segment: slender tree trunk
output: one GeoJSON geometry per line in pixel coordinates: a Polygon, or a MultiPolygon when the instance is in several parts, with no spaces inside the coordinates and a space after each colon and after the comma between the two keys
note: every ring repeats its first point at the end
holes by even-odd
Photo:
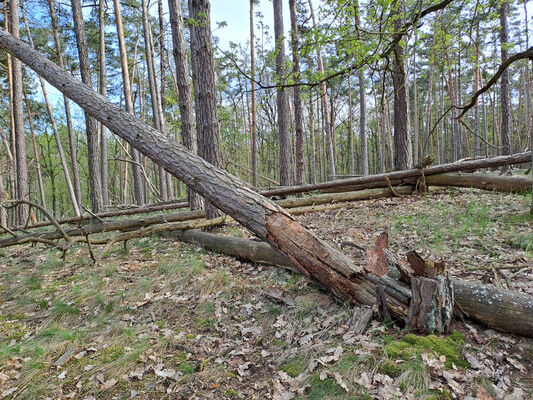
{"type": "MultiPolygon", "coordinates": [[[[329,175],[330,179],[335,179],[336,173],[334,154],[331,122],[328,107],[328,99],[326,87],[326,83],[322,82],[320,85],[320,92],[322,108],[322,116],[325,134],[329,165],[329,175]]],[[[317,61],[319,73],[322,75],[324,74],[324,67],[320,49],[317,47],[317,61]]],[[[313,26],[317,26],[317,23],[312,3],[312,0],[308,0],[311,15],[313,23],[313,26]]]]}
{"type": "MultiPolygon", "coordinates": [[[[6,200],[6,192],[4,188],[4,185],[2,168],[0,166],[0,203],[2,203],[6,200]]],[[[4,207],[0,207],[0,223],[3,227],[7,227],[8,226],[6,209],[4,207]]]]}
{"type": "Polygon", "coordinates": [[[250,64],[251,86],[251,141],[252,175],[252,182],[254,187],[257,187],[257,122],[256,99],[255,66],[255,47],[254,24],[254,0],[250,0],[250,64]]]}
{"type": "MultiPolygon", "coordinates": [[[[529,60],[526,60],[525,71],[526,71],[525,75],[526,85],[525,83],[526,95],[526,134],[528,134],[528,139],[529,141],[528,146],[530,150],[533,150],[533,130],[531,124],[531,117],[533,110],[531,103],[531,88],[529,76],[529,71],[530,65],[529,60]]],[[[526,48],[529,48],[528,23],[527,2],[524,2],[525,28],[526,44],[526,48]]],[[[533,195],[532,197],[530,209],[530,215],[533,215],[533,195]]],[[[531,174],[533,177],[533,156],[532,154],[531,167],[531,174]]],[[[532,191],[533,193],[533,186],[532,191]]]]}
{"type": "MultiPolygon", "coordinates": [[[[479,90],[480,77],[479,54],[479,47],[480,43],[479,32],[479,22],[478,20],[476,27],[475,54],[474,79],[473,92],[475,93],[479,90]]],[[[476,102],[474,110],[474,156],[476,157],[480,155],[480,142],[479,119],[479,104],[480,103],[476,102]]]]}
{"type": "Polygon", "coordinates": [[[348,117],[349,121],[348,138],[349,165],[349,174],[352,175],[355,173],[355,163],[354,148],[354,144],[353,113],[353,106],[352,91],[351,78],[352,77],[348,76],[348,117]]]}
{"type": "MultiPolygon", "coordinates": [[[[100,171],[98,159],[98,137],[96,120],[88,114],[85,115],[88,152],[88,165],[92,211],[97,212],[103,209],[102,195],[100,179],[100,171]]],[[[81,0],[71,0],[74,25],[74,30],[76,38],[79,60],[81,77],[83,82],[90,87],[92,87],[92,79],[89,61],[88,48],[82,12],[81,0]]]]}
{"type": "MultiPolygon", "coordinates": [[[[37,149],[37,145],[36,141],[32,115],[29,101],[25,91],[24,94],[24,98],[26,106],[31,137],[32,137],[32,145],[34,153],[38,184],[39,188],[40,198],[41,202],[41,206],[46,209],[47,208],[46,201],[44,186],[42,176],[40,160],[39,153],[37,149]]],[[[4,189],[0,186],[0,191],[4,189]]]]}
{"type": "MultiPolygon", "coordinates": [[[[509,129],[509,78],[508,69],[506,69],[501,76],[501,116],[502,116],[501,123],[501,131],[502,155],[506,155],[510,154],[511,147],[509,129]]],[[[507,20],[508,8],[507,0],[503,0],[500,10],[500,22],[501,62],[502,64],[507,60],[508,56],[507,48],[509,39],[508,36],[508,24],[507,20]]],[[[509,170],[508,165],[501,168],[504,172],[509,170]]]]}
{"type": "MultiPolygon", "coordinates": [[[[69,148],[73,182],[75,192],[78,205],[81,209],[82,202],[81,189],[77,161],[77,152],[75,136],[70,109],[69,100],[63,96],[69,143],[69,148]]],[[[54,5],[54,0],[48,0],[52,29],[57,60],[60,67],[64,69],[62,51],[59,37],[54,5]]]]}
{"type": "MultiPolygon", "coordinates": [[[[160,63],[160,99],[161,115],[163,126],[163,134],[169,137],[169,132],[167,132],[166,121],[166,62],[167,58],[166,39],[164,23],[165,23],[163,14],[164,14],[163,4],[162,0],[158,0],[159,31],[159,41],[160,63]]],[[[163,178],[165,182],[167,198],[171,199],[174,198],[173,184],[171,175],[167,172],[163,170],[163,178]]]]}
{"type": "MultiPolygon", "coordinates": [[[[407,76],[405,68],[405,49],[402,44],[398,43],[393,48],[392,76],[394,92],[394,146],[395,170],[402,170],[408,169],[412,163],[412,152],[409,139],[408,114],[407,93],[407,76]]],[[[395,12],[394,22],[395,30],[399,32],[403,24],[404,18],[404,8],[402,0],[395,0],[393,7],[398,8],[395,12]]],[[[402,34],[396,33],[395,37],[402,34]]]]}
{"type": "MultiPolygon", "coordinates": [[[[300,90],[300,86],[294,86],[294,97],[293,101],[294,107],[295,129],[296,148],[295,155],[296,172],[295,177],[295,184],[303,184],[304,168],[303,139],[302,108],[300,90]]],[[[289,0],[291,27],[291,41],[292,49],[293,71],[293,79],[296,84],[300,81],[299,51],[298,44],[299,44],[296,8],[296,0],[289,0]]]]}
{"type": "MultiPolygon", "coordinates": [[[[214,62],[212,50],[210,20],[210,5],[208,0],[189,0],[189,16],[194,22],[190,25],[192,74],[193,79],[197,130],[199,155],[205,160],[216,167],[221,167],[221,161],[219,139],[219,125],[217,117],[216,89],[214,71],[214,62]]],[[[220,215],[218,211],[209,201],[205,201],[206,216],[208,219],[215,218],[220,215]]]]}
{"type": "Polygon", "coordinates": [[[414,137],[413,158],[414,161],[417,162],[422,158],[420,154],[419,131],[418,96],[417,74],[416,61],[416,55],[417,39],[415,33],[415,41],[413,53],[413,116],[413,133],[414,137]]]}
{"type": "MultiPolygon", "coordinates": [[[[181,5],[179,0],[168,0],[170,21],[172,30],[173,54],[176,67],[176,74],[178,90],[178,99],[181,121],[182,144],[194,154],[197,154],[197,140],[194,125],[192,94],[189,75],[189,65],[187,59],[187,50],[185,40],[183,19],[181,5]]],[[[190,210],[197,210],[203,208],[203,203],[201,198],[191,189],[187,187],[187,194],[190,210]]]]}
{"type": "MultiPolygon", "coordinates": [[[[18,59],[12,58],[12,91],[13,95],[12,99],[13,119],[15,148],[16,168],[17,190],[16,194],[18,199],[25,200],[29,200],[28,170],[26,156],[26,148],[23,113],[23,100],[22,102],[23,90],[22,65],[18,59]]],[[[18,39],[19,35],[19,4],[18,0],[10,0],[10,12],[9,25],[11,34],[18,39]]],[[[29,207],[26,205],[20,205],[17,209],[17,225],[23,225],[27,221],[29,214],[29,207]]]]}
{"type": "MultiPolygon", "coordinates": [[[[119,0],[113,0],[114,4],[115,19],[119,46],[124,97],[126,109],[130,114],[135,115],[133,97],[131,89],[130,77],[127,57],[121,11],[119,0]]],[[[142,205],[145,203],[144,192],[144,184],[140,164],[141,159],[136,149],[131,148],[131,156],[133,163],[132,167],[134,188],[134,195],[137,205],[142,205]]],[[[127,196],[127,188],[124,189],[125,201],[127,196]]],[[[126,175],[125,184],[127,184],[127,173],[126,175]]],[[[124,168],[129,168],[126,164],[124,168]]]]}
{"type": "Polygon", "coordinates": [[[310,173],[311,179],[312,184],[317,182],[317,174],[316,176],[317,168],[317,163],[316,140],[316,134],[314,120],[314,116],[313,103],[314,105],[313,97],[311,92],[309,96],[309,121],[310,143],[311,148],[309,156],[311,163],[310,173]]]}
{"type": "MultiPolygon", "coordinates": [[[[99,91],[105,98],[107,95],[106,68],[106,55],[105,32],[105,0],[99,0],[99,37],[100,41],[99,46],[99,64],[100,68],[99,75],[99,91]]],[[[107,128],[102,124],[100,124],[100,169],[101,177],[102,199],[104,207],[110,206],[109,197],[108,166],[107,135],[107,128]]]]}
{"type": "Polygon", "coordinates": [[[429,74],[428,90],[426,110],[426,125],[425,129],[424,142],[422,148],[422,156],[428,155],[428,149],[432,149],[433,146],[431,144],[432,138],[430,135],[431,129],[433,128],[432,123],[432,113],[433,91],[434,69],[434,64],[431,62],[429,74]]]}
{"type": "MultiPolygon", "coordinates": [[[[162,114],[160,93],[158,88],[155,64],[154,59],[154,47],[151,24],[149,19],[150,17],[148,13],[147,2],[146,0],[141,0],[143,28],[145,47],[146,61],[151,102],[154,127],[165,135],[165,128],[164,119],[162,114]]],[[[159,165],[158,169],[159,181],[159,193],[162,200],[167,202],[168,198],[166,183],[165,172],[159,165]]]]}
{"type": "MultiPolygon", "coordinates": [[[[360,152],[360,173],[363,175],[368,175],[369,171],[368,162],[368,150],[366,128],[366,101],[365,84],[364,73],[362,69],[360,69],[357,74],[359,83],[359,100],[360,110],[359,114],[360,128],[359,132],[361,149],[360,152]]],[[[360,13],[358,1],[356,0],[354,5],[355,11],[355,20],[356,28],[359,29],[360,21],[360,13]]],[[[359,33],[357,33],[358,39],[359,41],[359,33]]]]}
{"type": "MultiPolygon", "coordinates": [[[[54,135],[61,164],[64,173],[68,191],[75,215],[80,216],[82,215],[81,210],[76,197],[74,187],[70,175],[59,132],[53,113],[52,107],[49,100],[44,80],[39,76],[40,85],[45,102],[48,114],[54,135]]],[[[23,10],[23,15],[30,46],[34,47],[31,33],[23,10]]],[[[30,113],[29,101],[26,101],[28,113],[30,113]]],[[[31,115],[29,115],[30,127],[33,131],[31,120],[32,120],[31,115]]]]}
{"type": "Polygon", "coordinates": [[[451,110],[451,117],[452,139],[452,161],[456,161],[462,158],[462,142],[461,133],[457,119],[457,105],[458,97],[455,88],[453,77],[451,71],[451,65],[447,51],[445,57],[448,69],[447,74],[447,84],[450,101],[452,107],[451,110]]]}
{"type": "MultiPolygon", "coordinates": [[[[290,185],[290,149],[289,116],[289,107],[287,90],[282,87],[277,87],[277,117],[279,141],[280,169],[280,185],[290,185]]],[[[276,47],[276,76],[278,85],[284,85],[286,73],[285,66],[285,51],[283,21],[282,0],[273,0],[274,20],[274,32],[276,47]]]]}

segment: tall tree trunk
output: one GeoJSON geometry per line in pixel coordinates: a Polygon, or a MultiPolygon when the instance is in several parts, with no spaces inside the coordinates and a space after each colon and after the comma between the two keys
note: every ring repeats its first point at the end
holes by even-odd
{"type": "Polygon", "coordinates": [[[314,115],[313,104],[314,104],[312,92],[311,90],[309,97],[309,121],[310,143],[310,152],[309,156],[311,164],[310,173],[310,179],[312,183],[317,183],[317,174],[316,176],[317,168],[317,163],[316,140],[316,134],[314,120],[314,115]]]}
{"type": "MultiPolygon", "coordinates": [[[[326,83],[323,81],[320,85],[320,93],[322,108],[322,116],[326,141],[329,165],[329,177],[331,180],[335,179],[336,173],[332,133],[332,129],[328,104],[328,99],[326,87],[326,83]]],[[[320,48],[317,47],[317,61],[319,73],[322,75],[324,74],[324,68],[320,48]]],[[[317,23],[312,3],[312,0],[308,0],[311,15],[313,23],[313,26],[317,26],[317,23]]]]}
{"type": "MultiPolygon", "coordinates": [[[[103,207],[101,186],[100,179],[100,171],[98,159],[98,141],[97,124],[95,119],[86,113],[85,115],[88,152],[88,167],[90,187],[90,193],[92,212],[99,212],[103,207]]],[[[71,0],[74,25],[74,30],[76,38],[79,60],[81,77],[83,82],[90,87],[92,87],[92,79],[90,66],[89,62],[88,47],[83,19],[81,0],[71,0]]]]}
{"type": "MultiPolygon", "coordinates": [[[[475,93],[478,91],[480,82],[479,49],[480,42],[479,33],[479,20],[476,25],[476,37],[474,47],[475,45],[475,56],[474,75],[474,79],[473,92],[475,93]]],[[[480,143],[479,120],[479,106],[476,100],[474,111],[474,156],[477,157],[480,155],[480,143]]]]}
{"type": "Polygon", "coordinates": [[[417,38],[415,32],[415,42],[413,52],[413,134],[414,138],[413,155],[413,160],[417,162],[423,157],[418,153],[420,153],[419,132],[418,96],[417,74],[416,61],[416,54],[417,38]]]}
{"type": "MultiPolygon", "coordinates": [[[[408,116],[407,93],[407,76],[405,68],[405,49],[399,41],[393,48],[392,76],[394,92],[394,146],[395,170],[402,170],[408,169],[412,163],[412,152],[409,139],[408,116]]],[[[396,9],[394,12],[394,26],[396,32],[394,36],[401,35],[400,30],[403,24],[404,18],[404,6],[401,0],[395,0],[392,6],[396,9]]]]}
{"type": "MultiPolygon", "coordinates": [[[[210,22],[210,5],[208,0],[189,0],[189,17],[194,21],[190,26],[192,75],[193,79],[199,155],[205,160],[216,167],[221,167],[221,161],[219,139],[219,123],[217,117],[216,89],[214,71],[214,62],[212,50],[210,22]]],[[[205,200],[206,218],[215,218],[220,214],[215,206],[205,200]]]]}
{"type": "MultiPolygon", "coordinates": [[[[510,154],[511,147],[509,129],[509,80],[508,69],[506,69],[501,76],[501,88],[500,86],[501,94],[501,133],[502,155],[506,155],[510,154]]],[[[508,9],[508,4],[506,0],[503,0],[500,10],[500,27],[501,63],[504,63],[508,57],[508,52],[507,48],[509,39],[508,36],[508,23],[507,19],[508,9]]],[[[508,165],[501,168],[504,172],[509,170],[508,165]]]]}
{"type": "MultiPolygon", "coordinates": [[[[45,102],[47,111],[49,117],[57,147],[58,153],[66,182],[68,191],[75,215],[80,216],[82,215],[81,210],[76,197],[74,187],[70,175],[59,132],[53,113],[52,107],[48,97],[45,83],[42,77],[39,76],[40,85],[45,102]]],[[[23,11],[23,16],[30,46],[34,47],[33,41],[29,27],[24,10],[23,11]]],[[[33,131],[30,112],[29,102],[26,101],[29,117],[31,130],[33,131]]],[[[37,152],[36,154],[36,160],[38,164],[37,152]]],[[[37,150],[35,146],[33,150],[37,150]]],[[[40,175],[38,179],[42,179],[40,175]]],[[[44,202],[42,206],[46,206],[44,202]]]]}
{"type": "Polygon", "coordinates": [[[251,145],[252,179],[253,186],[257,188],[257,119],[256,100],[255,65],[255,46],[254,23],[254,0],[250,0],[250,65],[251,87],[251,145]]]}
{"type": "MultiPolygon", "coordinates": [[[[99,91],[105,98],[107,95],[106,68],[106,55],[105,32],[105,0],[99,0],[99,64],[100,68],[99,75],[99,91]]],[[[102,200],[104,207],[110,206],[109,199],[108,165],[107,138],[107,128],[102,124],[100,124],[100,167],[102,196],[102,200]]]]}
{"type": "Polygon", "coordinates": [[[448,92],[450,99],[451,107],[451,118],[452,140],[452,161],[456,161],[462,158],[462,142],[461,133],[457,119],[458,96],[455,89],[454,80],[452,74],[451,68],[452,68],[449,58],[448,52],[446,52],[445,56],[447,67],[447,84],[448,92]]]}
{"type": "MultiPolygon", "coordinates": [[[[0,203],[2,203],[6,200],[6,193],[7,193],[4,188],[4,184],[3,177],[2,167],[0,167],[0,203]]],[[[0,223],[3,227],[7,227],[8,225],[6,209],[4,207],[0,207],[0,223]]]]}
{"type": "MultiPolygon", "coordinates": [[[[133,115],[135,114],[134,109],[133,97],[131,89],[130,76],[127,57],[121,11],[119,0],[113,0],[114,4],[115,19],[119,46],[124,97],[126,109],[129,113],[133,115]]],[[[132,148],[131,151],[131,156],[133,163],[132,167],[134,188],[134,195],[137,205],[141,205],[145,203],[144,192],[144,184],[140,164],[141,159],[136,149],[132,148]]],[[[125,187],[124,194],[126,199],[127,195],[127,191],[125,187]]],[[[129,168],[125,165],[126,170],[129,168]]],[[[126,185],[127,183],[127,179],[125,179],[126,185]]]]}
{"type": "MultiPolygon", "coordinates": [[[[146,0],[142,0],[142,13],[143,29],[145,46],[146,62],[151,103],[154,127],[165,135],[165,128],[164,119],[162,114],[160,93],[158,88],[155,64],[154,58],[155,56],[151,25],[146,0]]],[[[159,193],[162,200],[167,202],[168,198],[166,183],[165,172],[159,165],[158,169],[159,177],[159,193]]]]}
{"type": "MultiPolygon", "coordinates": [[[[47,208],[46,201],[45,192],[42,175],[41,168],[40,159],[36,141],[32,115],[28,98],[25,91],[24,93],[24,98],[26,106],[31,137],[32,137],[32,145],[34,153],[35,162],[39,189],[41,204],[42,207],[46,209],[47,208]]],[[[0,192],[4,188],[0,187],[0,192]]]]}
{"type": "MultiPolygon", "coordinates": [[[[290,185],[290,160],[289,115],[289,107],[287,90],[281,86],[277,88],[277,116],[279,143],[280,167],[280,185],[290,185]]],[[[274,22],[274,34],[276,46],[276,70],[277,84],[282,86],[285,82],[286,71],[285,68],[285,51],[283,21],[282,0],[273,0],[274,22]]]]}
{"type": "MultiPolygon", "coordinates": [[[[178,92],[178,99],[181,121],[182,144],[194,154],[197,154],[197,140],[194,125],[192,94],[189,75],[189,66],[187,58],[187,52],[185,40],[183,19],[181,5],[179,0],[168,0],[169,10],[169,15],[172,31],[173,53],[176,69],[176,73],[178,92]]],[[[190,210],[197,210],[203,208],[203,203],[200,197],[191,189],[187,187],[187,194],[190,210]]]]}
{"type": "Polygon", "coordinates": [[[428,153],[428,149],[432,149],[433,146],[431,145],[432,137],[430,133],[432,129],[432,113],[433,91],[434,69],[434,65],[432,62],[430,66],[429,76],[428,89],[426,111],[426,122],[424,138],[424,142],[422,147],[422,157],[426,156],[428,153]]]}
{"type": "MultiPolygon", "coordinates": [[[[74,189],[78,205],[81,209],[82,202],[81,191],[77,161],[77,153],[75,137],[70,109],[69,100],[64,95],[63,98],[69,143],[70,160],[71,164],[74,189]]],[[[54,0],[48,0],[55,49],[59,66],[64,69],[63,59],[61,46],[59,38],[58,30],[55,12],[54,0]]]]}
{"type": "Polygon", "coordinates": [[[354,144],[353,113],[353,106],[352,91],[351,78],[352,77],[348,76],[348,120],[349,124],[348,135],[348,142],[349,164],[349,174],[352,175],[355,173],[355,163],[354,148],[354,144]]]}
{"type": "MultiPolygon", "coordinates": [[[[527,120],[526,125],[526,132],[528,135],[528,139],[529,141],[528,146],[530,150],[533,150],[533,130],[531,124],[531,117],[533,110],[531,103],[531,88],[529,76],[529,71],[530,65],[529,60],[526,60],[525,70],[525,74],[526,104],[526,116],[527,120]]],[[[527,2],[524,2],[525,28],[526,44],[526,48],[529,48],[528,23],[527,2]]],[[[530,210],[530,215],[533,215],[533,197],[532,195],[530,210]]],[[[533,177],[533,156],[532,154],[531,167],[531,174],[533,177]]],[[[533,192],[533,186],[532,189],[533,192]]]]}
{"type": "MultiPolygon", "coordinates": [[[[303,138],[302,109],[300,90],[300,86],[295,86],[293,102],[294,106],[295,130],[295,139],[296,143],[295,160],[296,167],[295,184],[298,185],[303,183],[304,169],[303,138]]],[[[292,49],[293,71],[293,80],[296,84],[300,82],[299,49],[298,47],[299,41],[296,8],[296,0],[289,0],[291,27],[291,41],[292,49]]]]}
{"type": "MultiPolygon", "coordinates": [[[[16,195],[19,200],[29,200],[28,170],[26,156],[26,148],[23,113],[23,103],[22,99],[23,93],[23,86],[22,67],[21,63],[18,59],[12,58],[12,105],[13,113],[12,117],[14,129],[12,133],[14,136],[15,148],[16,168],[17,190],[16,195]]],[[[19,4],[18,0],[10,0],[10,12],[9,25],[11,34],[18,39],[19,35],[19,4]]],[[[24,225],[29,215],[29,208],[26,204],[18,206],[16,216],[17,216],[16,223],[19,225],[24,225]]]]}
{"type": "MultiPolygon", "coordinates": [[[[360,152],[360,173],[363,175],[368,175],[369,171],[368,162],[368,150],[366,128],[366,101],[365,84],[364,73],[362,69],[360,69],[357,74],[359,83],[359,100],[360,110],[359,114],[360,128],[359,132],[361,149],[360,152]]],[[[357,39],[359,40],[360,11],[358,1],[354,1],[355,21],[357,31],[357,39]]]]}
{"type": "MultiPolygon", "coordinates": [[[[160,99],[161,115],[163,126],[163,133],[167,136],[169,136],[169,132],[167,132],[166,121],[166,62],[167,58],[165,22],[163,14],[164,14],[163,4],[162,0],[158,0],[159,31],[159,42],[160,64],[160,99]]],[[[167,172],[163,170],[163,178],[165,181],[167,198],[174,198],[173,184],[171,175],[167,172]]]]}

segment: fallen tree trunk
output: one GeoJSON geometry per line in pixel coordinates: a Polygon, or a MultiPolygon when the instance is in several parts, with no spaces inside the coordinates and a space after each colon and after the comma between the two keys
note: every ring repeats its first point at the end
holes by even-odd
{"type": "Polygon", "coordinates": [[[344,191],[351,190],[359,190],[374,187],[387,187],[385,178],[388,178],[393,185],[397,185],[408,179],[410,184],[414,182],[423,175],[426,177],[433,175],[450,172],[465,171],[473,171],[477,169],[498,167],[504,165],[519,164],[527,162],[531,159],[532,151],[525,152],[512,155],[472,160],[439,165],[422,169],[413,169],[402,171],[397,171],[383,174],[371,175],[340,180],[324,182],[316,184],[308,184],[297,186],[288,186],[266,190],[261,192],[265,196],[269,197],[274,196],[282,196],[294,194],[321,190],[325,190],[342,187],[344,191]]]}
{"type": "Polygon", "coordinates": [[[514,176],[503,176],[484,174],[445,173],[443,174],[431,175],[426,178],[426,184],[436,186],[447,186],[470,187],[487,190],[495,190],[505,192],[517,193],[530,190],[533,182],[533,180],[526,177],[514,176]]]}
{"type": "MultiPolygon", "coordinates": [[[[375,292],[360,288],[366,280],[363,268],[341,252],[333,248],[312,234],[280,207],[254,191],[242,180],[208,163],[182,146],[170,140],[163,134],[148,126],[124,110],[116,106],[17,38],[0,29],[0,46],[27,65],[113,132],[128,142],[135,148],[211,202],[216,207],[228,214],[263,240],[288,257],[302,273],[333,291],[360,302],[366,297],[373,298],[375,292]]],[[[391,300],[391,307],[405,314],[402,304],[391,300]]]]}
{"type": "MultiPolygon", "coordinates": [[[[124,220],[103,221],[66,230],[66,234],[71,237],[89,235],[114,231],[130,231],[145,228],[149,226],[167,223],[174,223],[205,218],[204,210],[190,211],[124,220]]],[[[390,189],[376,189],[370,190],[329,195],[321,195],[295,199],[277,200],[278,204],[287,207],[290,215],[298,215],[343,207],[349,205],[348,201],[364,200],[389,196],[393,195],[390,189]]],[[[0,248],[12,246],[33,239],[55,240],[63,238],[63,234],[59,231],[49,231],[45,232],[36,232],[0,240],[0,248]]],[[[412,187],[401,187],[394,190],[403,194],[409,194],[413,191],[412,187]]],[[[71,223],[73,219],[53,221],[57,224],[71,223]]]]}
{"type": "MultiPolygon", "coordinates": [[[[87,214],[80,217],[70,217],[57,220],[59,224],[77,223],[94,219],[111,218],[121,216],[128,216],[141,214],[179,209],[188,207],[188,201],[179,201],[181,202],[176,202],[149,206],[130,208],[122,210],[110,211],[94,214],[87,214]]],[[[52,225],[51,221],[43,221],[23,228],[26,229],[30,229],[43,227],[52,225]]],[[[14,231],[19,230],[18,228],[13,228],[14,231]]]]}
{"type": "MultiPolygon", "coordinates": [[[[533,297],[524,294],[498,289],[492,286],[473,283],[458,279],[452,279],[454,287],[455,305],[462,313],[475,320],[495,329],[528,337],[533,337],[533,297]]],[[[172,237],[184,242],[200,246],[218,252],[258,263],[270,264],[294,270],[293,266],[287,258],[273,249],[265,243],[213,234],[192,230],[173,233],[172,237]]],[[[402,292],[409,291],[406,307],[410,298],[410,290],[402,283],[388,278],[402,288],[402,292]]],[[[375,301],[363,304],[374,305],[375,301]]]]}

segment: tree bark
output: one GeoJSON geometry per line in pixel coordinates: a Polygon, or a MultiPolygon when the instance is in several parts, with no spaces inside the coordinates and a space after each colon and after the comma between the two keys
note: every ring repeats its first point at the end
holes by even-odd
{"type": "MultiPolygon", "coordinates": [[[[105,97],[107,96],[106,65],[106,54],[105,31],[105,0],[99,0],[99,65],[100,69],[99,74],[99,92],[105,97]]],[[[106,207],[109,205],[109,193],[108,170],[107,133],[106,127],[102,124],[100,124],[100,174],[103,206],[106,207]]]]}
{"type": "MultiPolygon", "coordinates": [[[[412,166],[412,152],[410,144],[408,116],[407,89],[407,76],[405,68],[405,49],[398,41],[393,48],[392,76],[394,91],[394,146],[395,170],[406,170],[412,166]]],[[[399,31],[403,25],[405,8],[403,4],[403,0],[395,0],[393,6],[395,8],[394,15],[394,26],[397,33],[394,34],[394,38],[403,35],[399,31]]]]}
{"type": "MultiPolygon", "coordinates": [[[[296,151],[295,152],[295,162],[296,166],[295,183],[297,185],[303,184],[304,168],[303,137],[302,108],[300,86],[296,85],[293,90],[293,100],[294,110],[296,151]]],[[[296,84],[300,82],[299,45],[296,5],[296,0],[289,0],[289,4],[291,25],[291,39],[293,70],[293,80],[296,84]]]]}
{"type": "MultiPolygon", "coordinates": [[[[290,148],[291,150],[289,135],[289,106],[287,90],[284,87],[280,86],[276,88],[277,98],[277,118],[279,142],[280,166],[280,185],[285,186],[290,185],[290,148]]],[[[276,74],[277,84],[282,86],[286,77],[285,62],[285,51],[283,21],[282,0],[273,0],[274,20],[274,36],[276,45],[276,74]]]]}
{"type": "MultiPolygon", "coordinates": [[[[16,195],[19,200],[29,200],[28,169],[26,155],[26,148],[23,113],[23,87],[22,66],[20,61],[16,59],[12,59],[11,77],[12,83],[12,108],[13,112],[12,117],[14,130],[11,135],[14,135],[16,167],[16,195]]],[[[12,35],[17,38],[19,37],[19,4],[18,0],[11,0],[10,5],[10,10],[9,25],[12,35]]],[[[16,225],[24,225],[28,219],[29,213],[29,207],[25,204],[17,208],[16,215],[16,225]]]]}
{"type": "MultiPolygon", "coordinates": [[[[360,152],[360,173],[364,176],[369,174],[368,157],[368,150],[366,130],[366,99],[365,84],[364,73],[362,69],[360,69],[357,74],[359,85],[359,99],[360,113],[359,117],[360,127],[359,132],[361,149],[360,152]]],[[[358,41],[359,39],[360,11],[358,1],[355,1],[354,8],[355,6],[355,22],[358,34],[358,41]]]]}
{"type": "MultiPolygon", "coordinates": [[[[182,144],[194,154],[197,154],[197,140],[194,125],[193,109],[191,88],[189,79],[189,65],[187,59],[187,51],[184,34],[184,27],[181,6],[179,0],[168,0],[170,22],[172,30],[173,52],[176,68],[176,78],[178,90],[178,99],[181,121],[182,144]]],[[[203,208],[203,203],[201,198],[193,191],[187,187],[187,194],[190,210],[197,210],[203,208]]]]}
{"type": "MultiPolygon", "coordinates": [[[[190,25],[192,74],[194,89],[196,123],[199,155],[210,164],[216,167],[221,167],[219,136],[219,124],[217,116],[216,89],[214,71],[214,63],[211,40],[210,15],[210,5],[208,0],[189,0],[189,17],[193,21],[190,25]]],[[[207,218],[215,218],[220,215],[216,208],[210,201],[206,199],[205,204],[207,218]]]]}
{"type": "MultiPolygon", "coordinates": [[[[509,129],[509,80],[508,69],[505,69],[501,76],[501,85],[500,89],[502,118],[501,121],[501,133],[502,155],[506,155],[510,154],[511,147],[509,129]]],[[[508,36],[508,20],[507,22],[508,7],[507,0],[503,0],[500,9],[500,23],[501,65],[508,59],[508,52],[507,48],[509,39],[508,36]]],[[[507,166],[503,166],[502,171],[504,172],[509,169],[507,166]]]]}
{"type": "Polygon", "coordinates": [[[257,161],[257,119],[256,100],[255,63],[255,46],[254,23],[254,0],[250,0],[250,65],[251,87],[251,143],[252,183],[254,187],[257,187],[258,170],[257,161]]]}
{"type": "MultiPolygon", "coordinates": [[[[90,192],[92,211],[97,212],[103,209],[102,195],[100,179],[100,171],[98,157],[98,141],[97,124],[95,119],[86,113],[85,115],[88,152],[88,165],[90,188],[90,192]]],[[[81,0],[71,0],[74,25],[74,30],[76,38],[82,82],[92,88],[92,79],[90,66],[89,62],[88,47],[83,19],[81,0]]]]}

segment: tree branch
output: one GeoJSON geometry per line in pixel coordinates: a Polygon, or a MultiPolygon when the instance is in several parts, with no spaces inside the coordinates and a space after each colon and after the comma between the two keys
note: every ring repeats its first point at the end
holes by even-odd
{"type": "Polygon", "coordinates": [[[474,107],[476,103],[479,96],[485,92],[497,82],[499,78],[508,67],[513,63],[521,59],[528,59],[533,60],[533,47],[531,47],[523,52],[518,53],[509,58],[500,66],[495,74],[489,81],[486,85],[476,92],[472,97],[470,103],[465,106],[458,108],[463,110],[457,119],[460,121],[467,111],[474,107]]]}

